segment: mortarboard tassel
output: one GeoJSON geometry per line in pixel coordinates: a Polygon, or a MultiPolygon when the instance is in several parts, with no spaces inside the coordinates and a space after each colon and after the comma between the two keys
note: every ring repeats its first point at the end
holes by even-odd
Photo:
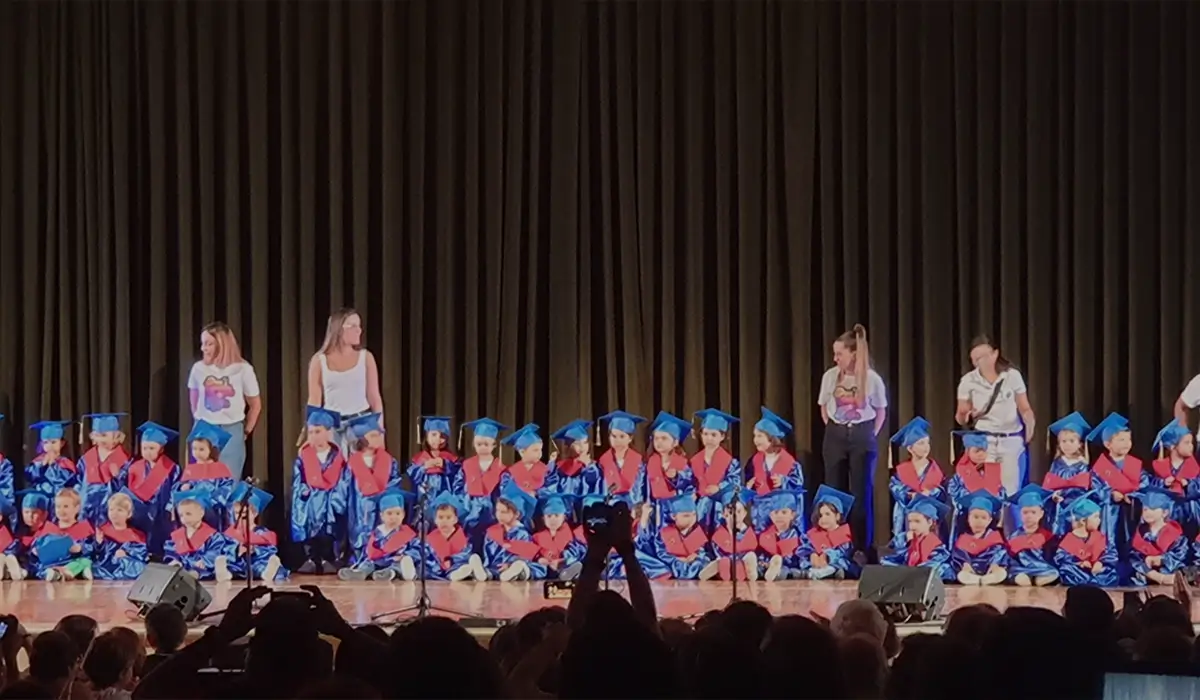
{"type": "Polygon", "coordinates": [[[889,439],[887,447],[888,455],[888,471],[893,473],[894,469],[894,455],[893,457],[894,449],[893,451],[894,446],[889,439]]]}
{"type": "Polygon", "coordinates": [[[460,426],[458,431],[457,446],[457,452],[461,454],[462,450],[462,444],[464,428],[460,422],[460,426]]]}
{"type": "Polygon", "coordinates": [[[594,425],[595,429],[595,447],[602,447],[601,439],[601,435],[600,422],[601,421],[597,420],[594,425]]]}

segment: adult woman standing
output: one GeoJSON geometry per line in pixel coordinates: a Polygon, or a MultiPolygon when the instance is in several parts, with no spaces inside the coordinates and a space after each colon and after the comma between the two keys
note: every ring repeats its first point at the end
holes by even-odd
{"type": "Polygon", "coordinates": [[[857,323],[853,330],[840,335],[832,345],[835,366],[827,370],[822,378],[818,403],[825,426],[822,451],[825,471],[824,484],[851,493],[859,507],[852,509],[849,517],[856,551],[862,552],[872,540],[873,502],[872,484],[878,449],[877,434],[886,422],[888,405],[885,385],[881,377],[871,368],[865,328],[857,323]]]}
{"type": "Polygon", "coordinates": [[[230,440],[221,451],[220,460],[227,465],[235,480],[241,480],[246,458],[245,441],[253,431],[258,421],[262,407],[259,384],[253,367],[243,359],[238,343],[231,329],[224,322],[215,322],[204,326],[200,335],[201,359],[192,366],[187,383],[192,414],[195,420],[205,420],[220,427],[230,434],[230,440]]]}
{"type": "MultiPolygon", "coordinates": [[[[308,373],[308,405],[320,406],[341,416],[341,427],[335,432],[337,444],[345,456],[350,453],[353,440],[346,426],[353,418],[370,413],[383,413],[377,364],[372,353],[361,346],[363,331],[361,317],[355,309],[346,307],[338,310],[329,317],[324,341],[310,362],[308,373]]],[[[378,422],[383,425],[382,416],[378,422]]]]}
{"type": "MultiPolygon", "coordinates": [[[[1019,370],[1003,356],[997,344],[988,335],[981,335],[972,340],[970,347],[970,359],[974,368],[961,378],[957,391],[956,421],[962,426],[971,426],[988,436],[988,460],[1002,464],[1001,482],[1008,494],[1014,494],[1028,482],[1028,461],[1026,445],[1035,433],[1036,419],[1028,398],[1026,384],[1019,370]]],[[[1005,514],[1005,531],[1014,526],[1015,520],[1009,512],[1005,514]]]]}

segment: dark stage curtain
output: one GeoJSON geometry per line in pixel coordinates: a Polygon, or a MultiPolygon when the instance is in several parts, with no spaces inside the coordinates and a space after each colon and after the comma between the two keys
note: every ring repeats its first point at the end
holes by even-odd
{"type": "Polygon", "coordinates": [[[347,303],[363,311],[368,345],[378,356],[394,452],[410,452],[415,416],[424,412],[549,425],[622,407],[649,416],[661,408],[684,414],[712,404],[742,416],[734,449],[745,456],[761,402],[795,420],[795,444],[816,484],[821,430],[815,394],[833,339],[856,321],[869,326],[876,367],[890,386],[889,429],[922,412],[939,430],[935,455],[947,461],[957,379],[968,367],[966,343],[978,331],[992,332],[1026,375],[1040,424],[1076,407],[1094,421],[1111,409],[1130,413],[1143,457],[1185,380],[1200,367],[1197,281],[1200,229],[1200,9],[1195,3],[628,2],[433,0],[429,2],[3,3],[0,13],[0,399],[8,452],[19,453],[29,420],[119,409],[187,428],[185,380],[203,322],[222,318],[233,326],[262,379],[266,416],[249,449],[253,472],[283,493],[302,416],[305,368],[332,309],[347,303]]]}

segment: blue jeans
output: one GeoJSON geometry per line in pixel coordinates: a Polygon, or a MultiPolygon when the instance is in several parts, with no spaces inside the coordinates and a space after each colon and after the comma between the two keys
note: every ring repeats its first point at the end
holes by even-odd
{"type": "Polygon", "coordinates": [[[229,468],[235,482],[242,479],[246,458],[244,422],[235,423],[218,426],[230,434],[230,439],[224,448],[220,452],[220,461],[229,468]]]}

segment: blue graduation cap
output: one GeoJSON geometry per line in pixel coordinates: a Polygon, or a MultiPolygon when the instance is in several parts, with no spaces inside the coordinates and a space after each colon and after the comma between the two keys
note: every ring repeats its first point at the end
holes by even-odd
{"type": "Polygon", "coordinates": [[[20,491],[15,494],[21,505],[21,509],[31,509],[36,510],[49,511],[51,503],[49,496],[43,492],[35,489],[29,489],[20,491]]]}
{"type": "Polygon", "coordinates": [[[910,447],[920,440],[929,437],[931,425],[927,420],[919,416],[912,419],[898,430],[890,439],[891,442],[899,444],[904,447],[910,447]]]}
{"type": "Polygon", "coordinates": [[[499,441],[504,445],[512,445],[518,452],[522,452],[526,449],[535,444],[544,442],[539,433],[540,427],[534,423],[528,423],[499,441]]]}
{"type": "Polygon", "coordinates": [[[741,503],[748,508],[755,501],[757,494],[753,490],[744,488],[735,484],[727,484],[715,495],[718,503],[723,507],[729,507],[733,502],[736,494],[741,503]]]}
{"type": "Polygon", "coordinates": [[[500,494],[500,498],[508,502],[517,510],[519,517],[523,520],[527,520],[533,517],[536,501],[534,497],[523,490],[512,481],[508,481],[502,489],[500,494]]]}
{"type": "Polygon", "coordinates": [[[814,512],[822,503],[830,505],[836,509],[844,519],[849,513],[855,500],[854,496],[850,494],[831,487],[823,483],[818,489],[815,495],[813,505],[814,512]]]}
{"type": "Polygon", "coordinates": [[[310,427],[322,427],[333,430],[340,427],[341,423],[341,418],[340,414],[322,407],[310,405],[306,407],[306,425],[310,427]]]}
{"type": "Polygon", "coordinates": [[[765,406],[761,406],[762,418],[755,424],[754,428],[774,438],[781,439],[793,430],[793,426],[788,422],[765,406]]]}
{"type": "Polygon", "coordinates": [[[667,505],[672,515],[683,513],[694,513],[697,511],[695,494],[691,492],[680,494],[669,499],[667,505]]]}
{"type": "Polygon", "coordinates": [[[192,501],[199,505],[207,512],[213,507],[213,492],[211,488],[203,487],[194,487],[188,490],[177,491],[172,494],[172,509],[177,510],[181,504],[187,501],[192,501]]]}
{"type": "Polygon", "coordinates": [[[541,515],[567,515],[575,512],[575,496],[567,494],[549,494],[539,497],[537,507],[541,515]]]}
{"type": "Polygon", "coordinates": [[[955,434],[960,436],[965,450],[973,448],[980,449],[987,449],[988,445],[988,437],[986,433],[975,431],[954,431],[955,434]]]}
{"type": "Polygon", "coordinates": [[[1168,449],[1174,448],[1185,437],[1189,434],[1189,430],[1174,420],[1163,427],[1158,433],[1152,449],[1158,450],[1160,447],[1168,449]]]}
{"type": "Polygon", "coordinates": [[[447,506],[454,509],[457,517],[461,520],[467,512],[467,508],[463,500],[449,491],[443,491],[428,502],[427,511],[429,519],[433,519],[439,509],[447,506]]]}
{"type": "Polygon", "coordinates": [[[1122,415],[1115,412],[1111,412],[1098,424],[1087,434],[1086,439],[1089,443],[1098,439],[1103,443],[1107,443],[1116,435],[1121,432],[1129,430],[1129,422],[1127,418],[1122,415]]]}
{"type": "Polygon", "coordinates": [[[179,432],[157,423],[151,421],[147,421],[136,428],[139,434],[143,443],[151,443],[164,446],[179,436],[179,432]]]}
{"type": "Polygon", "coordinates": [[[974,492],[969,495],[967,500],[968,510],[982,510],[994,517],[1002,505],[1002,501],[986,491],[980,490],[974,492]]]}
{"type": "Polygon", "coordinates": [[[228,443],[232,436],[224,429],[205,420],[197,420],[187,438],[189,443],[202,439],[206,440],[219,451],[223,449],[228,443]]]}
{"type": "Polygon", "coordinates": [[[476,436],[487,438],[496,439],[501,431],[510,429],[506,426],[488,417],[483,417],[478,419],[463,423],[461,427],[471,429],[476,436]]]}
{"type": "Polygon", "coordinates": [[[235,487],[230,498],[230,503],[238,503],[246,499],[246,494],[249,489],[250,492],[248,502],[257,512],[262,513],[273,498],[273,495],[262,489],[252,486],[244,481],[238,483],[235,487]]]}
{"type": "Polygon", "coordinates": [[[1091,499],[1097,492],[1093,490],[1087,492],[1072,502],[1068,509],[1068,515],[1072,521],[1085,519],[1100,512],[1101,506],[1091,499]]]}
{"type": "Polygon", "coordinates": [[[66,561],[71,557],[70,548],[75,544],[70,536],[53,534],[40,536],[35,540],[34,545],[37,549],[38,559],[44,565],[58,564],[66,561]]]}
{"type": "Polygon", "coordinates": [[[451,428],[450,423],[452,418],[444,416],[423,416],[421,419],[424,432],[438,431],[443,435],[449,435],[451,428]]]}
{"type": "Polygon", "coordinates": [[[38,431],[39,439],[43,441],[63,438],[65,434],[65,427],[69,425],[71,421],[40,421],[29,425],[30,429],[38,431]]]}
{"type": "Polygon", "coordinates": [[[563,440],[572,443],[579,441],[588,439],[588,430],[592,423],[591,421],[576,418],[557,430],[551,435],[551,439],[558,440],[563,440]]]}
{"type": "Polygon", "coordinates": [[[381,413],[369,413],[350,420],[347,424],[347,426],[356,439],[361,439],[370,433],[375,432],[385,433],[380,423],[381,413]]]}
{"type": "Polygon", "coordinates": [[[1171,511],[1177,501],[1177,496],[1172,491],[1156,487],[1148,487],[1128,494],[1130,496],[1141,500],[1144,509],[1154,509],[1171,511]]]}
{"type": "Polygon", "coordinates": [[[580,507],[583,508],[598,503],[605,503],[605,496],[597,494],[589,494],[584,496],[580,500],[580,507]]]}
{"type": "Polygon", "coordinates": [[[662,432],[668,434],[678,442],[684,441],[691,432],[692,424],[666,411],[660,411],[655,418],[650,427],[652,432],[662,432]]]}
{"type": "Polygon", "coordinates": [[[631,435],[636,429],[636,425],[646,420],[645,418],[622,410],[616,410],[599,417],[600,421],[609,421],[610,431],[614,430],[626,433],[631,435]]]}
{"type": "Polygon", "coordinates": [[[795,511],[799,511],[800,494],[793,490],[782,489],[772,491],[759,498],[758,502],[764,505],[770,511],[782,510],[787,509],[795,511]]]}
{"type": "Polygon", "coordinates": [[[378,496],[378,509],[380,513],[393,508],[402,508],[407,511],[410,504],[415,502],[416,496],[413,492],[406,490],[397,488],[393,488],[385,491],[378,496]]]}
{"type": "Polygon", "coordinates": [[[918,513],[925,516],[931,520],[938,521],[943,520],[949,511],[949,507],[945,503],[926,495],[917,495],[910,502],[906,509],[906,513],[918,513]]]}
{"type": "Polygon", "coordinates": [[[1009,501],[1021,508],[1034,507],[1043,507],[1045,502],[1052,497],[1052,492],[1036,484],[1031,483],[1022,488],[1010,497],[1009,501]]]}
{"type": "Polygon", "coordinates": [[[1059,419],[1048,426],[1050,433],[1056,436],[1063,430],[1074,432],[1082,439],[1091,431],[1091,426],[1079,412],[1075,411],[1059,419]]]}
{"type": "Polygon", "coordinates": [[[700,419],[700,430],[713,430],[727,433],[732,423],[740,422],[738,418],[732,415],[715,408],[706,408],[695,413],[694,416],[700,419]]]}
{"type": "Polygon", "coordinates": [[[92,432],[97,432],[101,433],[110,432],[120,432],[120,418],[128,414],[119,411],[118,413],[94,413],[84,414],[82,417],[86,419],[91,419],[92,427],[92,432]]]}

